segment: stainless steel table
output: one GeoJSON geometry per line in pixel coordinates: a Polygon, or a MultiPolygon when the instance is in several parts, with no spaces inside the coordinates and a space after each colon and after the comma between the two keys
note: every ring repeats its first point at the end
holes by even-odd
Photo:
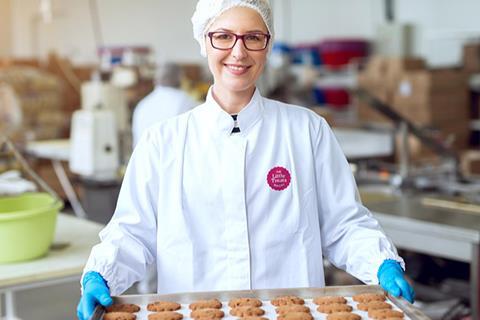
{"type": "Polygon", "coordinates": [[[404,194],[395,199],[391,198],[384,201],[371,202],[365,204],[379,221],[387,234],[394,242],[397,247],[421,253],[470,263],[470,271],[472,319],[480,319],[479,307],[480,303],[480,266],[479,261],[480,253],[479,249],[480,237],[480,215],[458,210],[446,209],[422,205],[421,199],[425,195],[412,195],[404,194]]]}

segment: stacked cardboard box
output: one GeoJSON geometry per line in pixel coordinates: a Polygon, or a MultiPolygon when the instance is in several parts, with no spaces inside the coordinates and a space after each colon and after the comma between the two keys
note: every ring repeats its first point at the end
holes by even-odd
{"type": "MultiPolygon", "coordinates": [[[[420,128],[430,129],[437,134],[439,140],[450,141],[455,150],[463,150],[468,146],[469,138],[469,115],[468,75],[464,70],[452,69],[439,69],[435,70],[427,69],[424,60],[416,58],[374,58],[359,77],[358,81],[360,87],[366,90],[420,128]]],[[[390,121],[363,103],[358,103],[357,107],[359,120],[364,121],[390,121]]],[[[432,154],[413,137],[409,139],[412,160],[420,160],[432,154]]]]}
{"type": "Polygon", "coordinates": [[[469,73],[475,73],[480,72],[480,42],[476,42],[478,43],[468,43],[464,45],[463,50],[463,66],[465,71],[469,73]]]}
{"type": "MultiPolygon", "coordinates": [[[[420,58],[409,57],[399,58],[391,58],[376,56],[371,58],[363,72],[359,74],[358,81],[359,87],[366,90],[382,102],[394,108],[393,97],[403,74],[412,71],[426,69],[425,61],[420,58]]],[[[390,122],[390,120],[372,108],[361,101],[357,100],[356,103],[359,120],[369,122],[390,122]]]]}
{"type": "Polygon", "coordinates": [[[403,74],[393,95],[393,106],[399,113],[419,127],[422,128],[431,128],[439,130],[444,139],[453,138],[453,147],[458,150],[462,150],[468,146],[469,130],[469,118],[467,76],[463,71],[455,69],[442,69],[438,70],[432,70],[414,71],[403,74]]]}

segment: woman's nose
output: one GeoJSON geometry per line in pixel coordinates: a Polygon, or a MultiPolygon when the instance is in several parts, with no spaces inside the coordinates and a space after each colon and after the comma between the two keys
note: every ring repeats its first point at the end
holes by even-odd
{"type": "Polygon", "coordinates": [[[242,39],[238,39],[233,48],[232,49],[232,54],[236,59],[240,59],[246,57],[248,54],[242,39]]]}

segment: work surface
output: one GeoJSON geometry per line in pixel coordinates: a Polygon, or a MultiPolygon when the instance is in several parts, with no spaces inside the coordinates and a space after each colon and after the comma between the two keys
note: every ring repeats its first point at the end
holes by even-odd
{"type": "Polygon", "coordinates": [[[421,252],[468,262],[472,261],[472,248],[468,245],[478,245],[480,241],[480,216],[468,212],[424,205],[421,200],[432,195],[422,194],[412,194],[406,193],[401,195],[381,201],[366,202],[365,204],[380,222],[387,233],[399,247],[410,249],[416,249],[421,252]]]}
{"type": "Polygon", "coordinates": [[[64,214],[59,214],[58,218],[54,243],[46,256],[30,261],[7,264],[0,264],[0,289],[9,288],[28,284],[73,276],[80,276],[89,254],[93,245],[99,242],[98,234],[103,227],[101,224],[96,223],[64,214]]]}
{"type": "Polygon", "coordinates": [[[383,200],[366,201],[365,204],[379,221],[386,233],[393,241],[397,247],[434,256],[466,262],[470,264],[470,299],[472,311],[472,319],[480,319],[480,237],[480,215],[465,211],[424,205],[423,200],[431,195],[418,193],[414,194],[405,193],[400,195],[388,196],[383,200]]]}

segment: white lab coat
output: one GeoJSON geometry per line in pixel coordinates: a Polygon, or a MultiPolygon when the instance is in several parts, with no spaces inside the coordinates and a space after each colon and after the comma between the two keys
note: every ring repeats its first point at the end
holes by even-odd
{"type": "Polygon", "coordinates": [[[100,234],[102,242],[94,247],[85,269],[97,271],[105,277],[113,295],[120,294],[144,276],[146,264],[157,263],[159,293],[201,291],[324,286],[323,257],[366,283],[377,283],[377,269],[384,259],[394,259],[403,263],[391,241],[385,236],[377,222],[360,202],[355,182],[347,162],[331,130],[324,119],[307,109],[263,98],[257,90],[249,104],[237,115],[241,133],[231,134],[234,121],[214,100],[210,92],[205,103],[186,113],[151,128],[140,141],[131,158],[120,193],[116,211],[110,223],[100,234]],[[271,169],[281,166],[279,179],[272,181],[271,169]]]}
{"type": "Polygon", "coordinates": [[[139,103],[134,110],[132,122],[133,140],[133,144],[136,145],[144,131],[156,123],[173,117],[190,110],[198,104],[197,102],[180,89],[158,85],[152,92],[139,102],[139,103]]]}

